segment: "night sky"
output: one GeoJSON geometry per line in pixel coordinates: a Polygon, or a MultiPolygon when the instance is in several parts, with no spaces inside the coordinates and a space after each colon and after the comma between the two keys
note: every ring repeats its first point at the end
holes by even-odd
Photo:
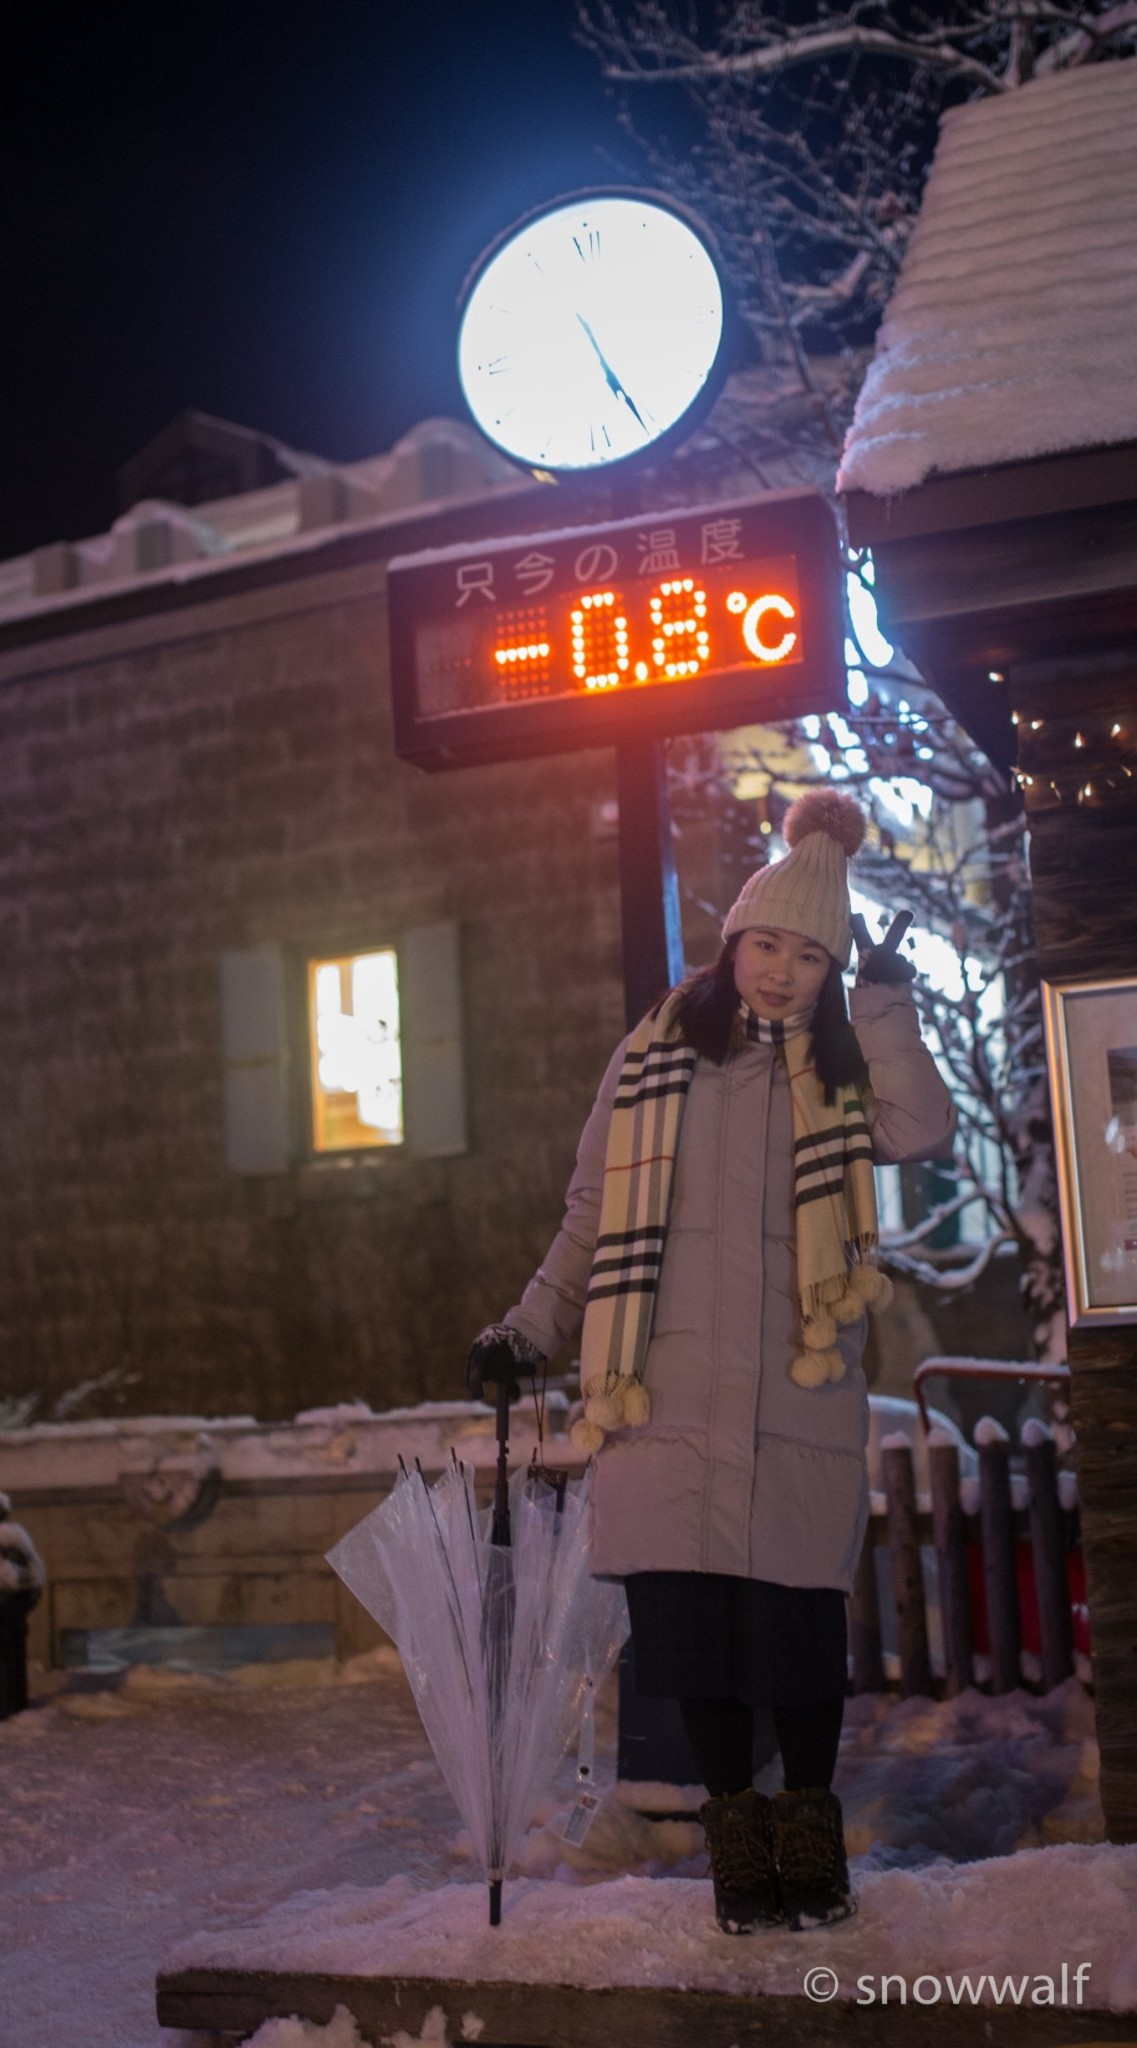
{"type": "Polygon", "coordinates": [[[646,183],[589,54],[573,41],[573,0],[191,0],[41,3],[8,13],[0,91],[4,392],[0,469],[0,557],[105,529],[115,515],[114,471],[182,408],[200,408],[341,461],[379,452],[422,416],[462,410],[453,366],[454,300],[466,270],[488,240],[534,203],[618,175],[646,183]]]}

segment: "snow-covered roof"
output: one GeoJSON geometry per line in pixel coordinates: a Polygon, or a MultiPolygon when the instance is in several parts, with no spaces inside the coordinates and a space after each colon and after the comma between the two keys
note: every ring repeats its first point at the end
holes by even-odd
{"type": "Polygon", "coordinates": [[[839,488],[885,497],[910,488],[932,476],[1137,439],[1137,61],[1123,60],[1045,76],[1007,94],[957,107],[945,115],[918,222],[858,401],[838,480],[839,488]]]}
{"type": "Polygon", "coordinates": [[[336,529],[391,526],[437,506],[517,491],[525,478],[465,422],[440,417],[419,423],[383,454],[340,466],[292,456],[296,474],[284,481],[192,507],[150,498],[134,505],[105,533],[73,542],[60,542],[0,563],[0,623],[52,610],[64,614],[78,603],[162,581],[188,582],[231,561],[246,562],[312,548],[336,529]]]}

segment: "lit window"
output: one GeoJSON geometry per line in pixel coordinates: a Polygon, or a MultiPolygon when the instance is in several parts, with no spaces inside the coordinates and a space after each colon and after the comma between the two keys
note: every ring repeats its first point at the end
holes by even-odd
{"type": "Polygon", "coordinates": [[[309,961],[308,1002],[313,1119],[312,1142],[317,1154],[400,1144],[404,1139],[397,956],[393,948],[336,958],[309,961]]]}

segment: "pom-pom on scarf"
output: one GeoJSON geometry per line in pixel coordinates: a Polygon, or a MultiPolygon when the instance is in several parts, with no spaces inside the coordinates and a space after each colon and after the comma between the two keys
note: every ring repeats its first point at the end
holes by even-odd
{"type": "MultiPolygon", "coordinates": [[[[696,1052],[681,1039],[677,1018],[680,996],[676,991],[633,1032],[625,1052],[609,1128],[600,1219],[582,1333],[581,1380],[586,1412],[571,1434],[578,1449],[597,1450],[609,1429],[644,1425],[650,1418],[650,1402],[642,1377],[665,1241],[673,1175],[685,1100],[696,1063],[696,1052]]],[[[743,1005],[747,1036],[776,1044],[786,1062],[791,1089],[798,1280],[804,1348],[791,1367],[791,1377],[805,1388],[842,1378],[846,1365],[836,1342],[838,1325],[856,1320],[867,1305],[883,1308],[891,1297],[891,1284],[875,1265],[878,1231],[870,1138],[860,1094],[850,1083],[829,1106],[810,1057],[810,1013],[774,1023],[759,1019],[743,1005]]]]}

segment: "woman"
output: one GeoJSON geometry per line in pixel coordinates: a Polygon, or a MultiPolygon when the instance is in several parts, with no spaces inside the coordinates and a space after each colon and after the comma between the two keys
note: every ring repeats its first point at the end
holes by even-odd
{"type": "Polygon", "coordinates": [[[878,1233],[871,1163],[943,1156],[954,1134],[954,1107],[919,1031],[910,966],[885,944],[862,955],[850,1022],[840,973],[852,954],[847,861],[863,840],[864,816],[851,797],[814,790],[794,804],[785,822],[789,854],[751,877],[726,919],[719,961],[671,993],[614,1054],[582,1137],[562,1229],[519,1304],[475,1342],[470,1383],[539,1365],[579,1330],[585,1411],[573,1439],[596,1456],[592,1493],[592,1571],[626,1581],[639,1692],[676,1698],[710,1796],[703,1809],[719,1926],[730,1932],[821,1924],[852,1912],[840,1806],[832,1790],[848,1671],[845,1608],[867,1523],[867,1388],[861,1366],[867,1304],[883,1306],[892,1289],[874,1264],[878,1233]],[[754,1707],[773,1711],[786,1786],[771,1801],[751,1786],[754,1707]]]}

